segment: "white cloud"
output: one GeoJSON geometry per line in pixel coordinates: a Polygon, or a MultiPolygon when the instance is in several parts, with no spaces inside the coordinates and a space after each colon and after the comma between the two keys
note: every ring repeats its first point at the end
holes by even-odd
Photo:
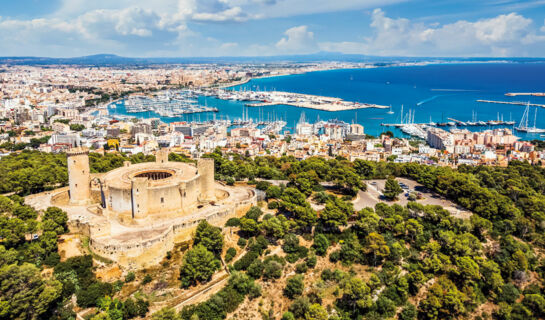
{"type": "Polygon", "coordinates": [[[221,22],[230,21],[241,22],[246,21],[251,17],[244,13],[240,7],[233,7],[219,12],[208,12],[196,13],[192,15],[192,19],[198,21],[221,22]]]}
{"type": "MultiPolygon", "coordinates": [[[[242,39],[236,48],[222,39],[212,43],[205,39],[215,35],[209,27],[206,34],[195,33],[189,27],[207,24],[222,24],[217,28],[228,28],[230,23],[243,23],[248,20],[284,17],[345,10],[360,10],[409,0],[193,0],[61,0],[61,6],[57,11],[40,19],[26,20],[11,18],[0,18],[0,38],[2,42],[2,55],[34,55],[67,56],[107,52],[131,56],[144,56],[156,54],[176,56],[185,55],[217,55],[221,54],[248,55],[298,54],[315,52],[319,50],[376,55],[442,56],[542,56],[545,51],[545,26],[519,14],[512,13],[475,21],[462,20],[447,24],[416,22],[403,18],[390,18],[380,9],[372,10],[370,26],[371,36],[358,38],[355,30],[354,40],[339,42],[318,42],[319,34],[315,34],[305,25],[290,28],[276,38],[278,42],[247,44],[247,40],[242,39]]],[[[535,4],[545,0],[535,0],[535,4]]]]}
{"type": "Polygon", "coordinates": [[[339,43],[331,42],[321,43],[320,47],[324,50],[375,55],[441,56],[542,56],[545,48],[544,35],[537,33],[532,20],[515,13],[506,14],[487,19],[483,19],[473,22],[462,20],[449,24],[430,24],[416,23],[404,18],[393,19],[386,16],[382,9],[375,9],[372,14],[372,21],[370,25],[373,31],[373,35],[360,42],[343,42],[339,43]]]}
{"type": "Polygon", "coordinates": [[[312,52],[316,51],[317,47],[313,32],[309,31],[307,26],[303,25],[303,26],[294,27],[287,30],[283,33],[287,36],[281,39],[276,43],[276,47],[280,52],[285,53],[305,53],[312,52]]]}

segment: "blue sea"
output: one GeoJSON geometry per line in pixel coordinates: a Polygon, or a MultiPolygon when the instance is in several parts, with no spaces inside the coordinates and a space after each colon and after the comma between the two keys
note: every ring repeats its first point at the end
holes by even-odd
{"type": "MultiPolygon", "coordinates": [[[[276,90],[343,98],[345,100],[392,106],[393,114],[387,114],[388,110],[380,109],[365,109],[335,112],[320,111],[289,106],[278,106],[258,108],[244,107],[246,102],[232,101],[225,101],[209,97],[199,97],[199,104],[218,107],[217,119],[221,118],[238,119],[246,109],[248,116],[256,120],[263,119],[281,118],[287,121],[287,130],[292,130],[304,111],[306,121],[335,119],[363,124],[366,134],[377,135],[390,129],[397,136],[404,136],[398,129],[381,126],[381,123],[398,123],[400,119],[402,104],[405,115],[410,109],[415,113],[414,121],[418,123],[437,122],[447,122],[449,118],[465,121],[471,121],[474,113],[482,121],[502,119],[519,122],[526,106],[482,103],[475,100],[521,101],[545,105],[545,97],[522,96],[514,97],[504,96],[508,92],[545,92],[545,63],[468,63],[466,64],[443,64],[420,66],[384,67],[365,69],[347,69],[317,72],[295,75],[256,79],[240,86],[233,87],[232,90],[276,90]]],[[[177,118],[161,118],[165,122],[185,120],[207,120],[213,118],[213,113],[200,113],[177,118]]],[[[545,128],[545,108],[538,108],[536,127],[545,128]]],[[[525,139],[544,139],[538,134],[515,133],[525,139]]],[[[122,104],[115,109],[110,109],[111,114],[127,114],[122,104]]],[[[153,113],[132,114],[139,117],[159,117],[153,113]]],[[[535,107],[531,107],[529,124],[533,125],[535,107]]],[[[468,127],[469,130],[478,131],[494,127],[468,127]]]]}

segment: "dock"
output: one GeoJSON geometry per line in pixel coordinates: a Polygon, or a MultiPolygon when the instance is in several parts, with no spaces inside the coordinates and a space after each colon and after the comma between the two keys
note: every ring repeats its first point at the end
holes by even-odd
{"type": "Polygon", "coordinates": [[[223,99],[233,99],[241,101],[258,101],[245,104],[248,107],[261,107],[283,105],[327,111],[331,112],[372,108],[387,109],[391,107],[369,103],[365,103],[346,101],[340,98],[297,93],[276,91],[244,92],[238,92],[230,92],[225,96],[219,93],[218,98],[223,99]]]}
{"type": "Polygon", "coordinates": [[[468,121],[466,122],[462,121],[452,118],[446,118],[449,120],[455,123],[456,125],[461,126],[500,126],[513,125],[516,123],[513,121],[507,121],[499,120],[477,121],[471,122],[473,121],[468,121]]]}
{"type": "Polygon", "coordinates": [[[476,100],[477,102],[486,103],[503,104],[516,105],[527,106],[527,105],[545,108],[545,104],[538,104],[525,102],[519,101],[504,101],[484,100],[476,100]]]}

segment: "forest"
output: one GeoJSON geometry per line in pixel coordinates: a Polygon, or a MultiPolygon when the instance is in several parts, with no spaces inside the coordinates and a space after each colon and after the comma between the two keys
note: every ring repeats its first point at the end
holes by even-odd
{"type": "MultiPolygon", "coordinates": [[[[357,160],[312,158],[300,161],[290,157],[259,157],[254,159],[236,155],[225,155],[219,150],[206,156],[215,159],[216,178],[229,184],[242,183],[254,185],[267,195],[262,208],[254,207],[242,217],[229,220],[225,225],[237,231],[239,240],[236,247],[226,247],[220,228],[203,223],[197,229],[192,245],[183,256],[179,285],[187,289],[207,282],[221,266],[221,257],[227,263],[231,274],[228,284],[206,301],[183,309],[180,313],[166,307],[150,316],[154,319],[222,319],[236,316],[240,305],[259,300],[265,285],[286,281],[281,294],[291,303],[283,310],[282,319],[490,319],[540,319],[545,317],[545,261],[543,256],[545,219],[545,169],[522,162],[512,161],[508,167],[462,166],[456,168],[357,160]],[[428,189],[473,212],[469,219],[455,218],[442,207],[410,202],[405,206],[381,203],[355,212],[351,201],[370,179],[389,179],[403,177],[415,180],[428,189]],[[319,279],[309,280],[311,270],[320,270],[319,279]],[[264,180],[282,180],[278,186],[264,180]],[[311,203],[320,204],[323,209],[315,210],[311,203]],[[271,248],[280,248],[281,253],[272,253],[271,248]],[[334,268],[320,268],[326,263],[334,268]]],[[[0,168],[3,192],[16,194],[0,198],[0,284],[0,319],[73,319],[73,314],[66,307],[70,296],[75,295],[77,304],[83,307],[98,306],[97,319],[129,319],[146,313],[148,308],[145,300],[119,301],[115,291],[124,283],[103,283],[94,277],[91,257],[83,256],[60,263],[56,247],[56,238],[66,231],[66,214],[55,207],[39,213],[23,204],[21,196],[66,184],[65,157],[60,155],[24,151],[0,159],[0,168]],[[53,267],[55,272],[49,277],[41,275],[41,270],[53,267]],[[19,286],[21,282],[34,285],[19,286]]],[[[128,157],[120,154],[90,155],[92,172],[104,172],[120,166],[127,160],[134,162],[153,161],[153,157],[140,155],[128,157]]],[[[182,156],[170,154],[170,161],[191,161],[182,156]]],[[[268,311],[261,314],[263,319],[280,319],[268,311]]]]}

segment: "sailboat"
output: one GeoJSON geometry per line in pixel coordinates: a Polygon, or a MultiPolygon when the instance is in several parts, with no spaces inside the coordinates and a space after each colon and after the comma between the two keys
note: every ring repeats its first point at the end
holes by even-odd
{"type": "Polygon", "coordinates": [[[534,123],[533,127],[529,127],[528,125],[529,119],[529,112],[530,104],[529,101],[522,117],[518,127],[514,128],[518,131],[530,133],[545,133],[545,129],[541,129],[536,127],[537,117],[537,107],[536,107],[534,115],[534,123]]]}
{"type": "Polygon", "coordinates": [[[388,112],[386,113],[389,114],[394,114],[393,110],[392,112],[392,107],[390,104],[390,108],[388,112]]]}

